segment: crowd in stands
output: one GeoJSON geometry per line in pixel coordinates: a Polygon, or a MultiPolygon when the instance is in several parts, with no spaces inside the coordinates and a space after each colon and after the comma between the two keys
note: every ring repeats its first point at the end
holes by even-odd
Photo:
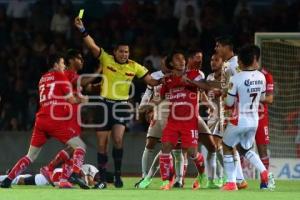
{"type": "MultiPolygon", "coordinates": [[[[131,45],[131,58],[143,64],[152,71],[159,69],[160,58],[168,51],[176,46],[184,49],[201,48],[204,53],[203,71],[207,74],[210,70],[208,63],[210,56],[214,50],[214,38],[221,35],[233,35],[237,46],[254,41],[254,32],[289,32],[300,31],[300,1],[275,0],[263,8],[254,4],[260,0],[248,2],[244,0],[137,0],[112,1],[115,3],[104,3],[100,0],[86,0],[79,4],[73,4],[71,0],[38,0],[34,1],[18,0],[12,0],[5,4],[0,4],[0,117],[0,130],[31,130],[35,117],[35,113],[38,108],[38,94],[37,89],[38,81],[42,73],[47,71],[47,57],[53,53],[65,51],[70,48],[82,50],[85,61],[84,69],[81,73],[92,72],[98,64],[83,45],[81,35],[74,29],[73,20],[80,8],[85,8],[84,20],[88,31],[98,43],[109,52],[116,41],[125,40],[131,45]]],[[[134,101],[139,101],[141,94],[145,89],[144,85],[137,84],[134,101]]]]}

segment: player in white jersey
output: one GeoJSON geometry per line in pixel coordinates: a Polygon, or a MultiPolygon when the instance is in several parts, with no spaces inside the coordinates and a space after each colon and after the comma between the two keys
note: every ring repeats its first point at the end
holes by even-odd
{"type": "Polygon", "coordinates": [[[259,118],[258,113],[259,102],[265,98],[266,82],[265,77],[261,72],[256,70],[255,62],[256,50],[257,47],[253,45],[248,45],[241,48],[238,57],[239,65],[242,71],[230,78],[229,86],[227,96],[224,103],[228,106],[234,106],[234,115],[230,120],[225,130],[223,139],[224,159],[224,166],[227,176],[227,183],[223,186],[222,190],[238,190],[236,183],[236,168],[233,156],[233,148],[239,145],[241,152],[249,162],[257,168],[260,173],[261,181],[268,185],[269,187],[273,187],[269,181],[269,174],[265,167],[256,153],[251,149],[255,140],[255,136],[259,118]]]}
{"type": "MultiPolygon", "coordinates": [[[[154,87],[148,86],[142,98],[141,102],[139,106],[140,115],[144,115],[145,119],[150,123],[147,134],[146,145],[142,157],[142,179],[135,183],[135,188],[144,188],[148,187],[151,182],[152,178],[155,174],[158,169],[159,161],[158,163],[159,153],[158,153],[153,160],[154,154],[154,149],[156,145],[159,141],[162,135],[162,131],[165,126],[169,113],[169,104],[167,100],[165,100],[158,105],[155,103],[160,101],[160,93],[161,85],[159,85],[154,87]],[[152,163],[151,167],[149,168],[149,163],[152,163]]],[[[165,58],[161,59],[161,70],[152,73],[151,76],[156,80],[162,79],[169,70],[165,66],[164,62],[165,58]]]]}
{"type": "MultiPolygon", "coordinates": [[[[222,140],[224,129],[224,123],[223,100],[221,96],[222,93],[220,89],[214,89],[207,91],[208,100],[211,108],[209,110],[209,114],[207,123],[213,135],[213,138],[217,148],[216,174],[218,178],[215,182],[217,185],[222,186],[225,180],[224,178],[223,167],[223,157],[222,140]]],[[[211,64],[211,68],[213,72],[207,76],[207,80],[210,81],[221,81],[221,77],[223,61],[222,57],[221,57],[216,53],[212,55],[210,63],[211,64]]]]}
{"type": "MultiPolygon", "coordinates": [[[[230,77],[236,74],[240,71],[237,57],[234,52],[234,46],[233,41],[231,37],[223,36],[224,37],[220,37],[216,38],[216,44],[215,49],[216,53],[222,57],[224,61],[223,67],[222,68],[221,81],[226,83],[222,87],[224,88],[228,87],[228,85],[230,77]]],[[[240,155],[239,153],[235,148],[234,153],[234,159],[237,165],[237,184],[239,189],[242,189],[247,188],[248,184],[245,180],[242,169],[240,155]]],[[[221,112],[224,112],[224,119],[221,118],[221,123],[227,123],[227,118],[231,117],[232,113],[232,109],[226,106],[223,107],[225,108],[221,108],[221,112]]]]}
{"type": "MultiPolygon", "coordinates": [[[[43,174],[34,174],[36,175],[28,174],[24,174],[22,175],[18,175],[12,182],[13,185],[30,185],[43,186],[50,185],[50,184],[43,174]]],[[[82,165],[81,170],[82,179],[84,179],[89,186],[93,186],[98,180],[99,179],[98,174],[98,169],[94,166],[89,164],[86,164],[82,165]]],[[[53,180],[54,185],[58,186],[62,172],[62,168],[55,168],[53,172],[51,179],[53,180]]],[[[0,182],[1,182],[8,176],[6,175],[1,175],[0,178],[0,182]]]]}

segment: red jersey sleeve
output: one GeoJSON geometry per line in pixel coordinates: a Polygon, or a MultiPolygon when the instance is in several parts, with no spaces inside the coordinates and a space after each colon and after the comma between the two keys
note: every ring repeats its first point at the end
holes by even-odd
{"type": "Polygon", "coordinates": [[[267,96],[268,94],[272,95],[274,90],[274,84],[272,75],[269,73],[268,72],[265,76],[266,80],[266,92],[267,96]]]}

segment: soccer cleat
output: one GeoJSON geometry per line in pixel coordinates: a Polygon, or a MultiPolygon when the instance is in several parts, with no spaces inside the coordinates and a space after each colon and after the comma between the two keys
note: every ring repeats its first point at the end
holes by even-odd
{"type": "Polygon", "coordinates": [[[268,189],[268,185],[265,183],[261,182],[260,185],[260,189],[264,189],[262,190],[268,189]]]}
{"type": "Polygon", "coordinates": [[[69,178],[69,181],[74,184],[78,184],[80,188],[85,189],[90,189],[89,187],[83,179],[81,179],[79,174],[74,172],[73,172],[69,178]]]}
{"type": "Polygon", "coordinates": [[[175,182],[173,186],[175,188],[183,188],[183,184],[179,182],[175,182]]]}
{"type": "Polygon", "coordinates": [[[147,177],[143,179],[144,180],[140,182],[137,188],[143,189],[147,189],[145,188],[149,187],[150,183],[151,185],[152,179],[151,178],[147,178],[147,177]]]}
{"type": "Polygon", "coordinates": [[[246,189],[248,187],[248,183],[244,180],[242,182],[238,183],[236,183],[237,187],[239,190],[244,189],[246,189]]]}
{"type": "Polygon", "coordinates": [[[122,188],[123,186],[123,182],[120,176],[115,176],[114,184],[116,188],[122,188]]]}
{"type": "Polygon", "coordinates": [[[170,181],[168,180],[164,180],[166,181],[163,181],[160,187],[161,190],[170,190],[171,186],[170,185],[170,181]]]}
{"type": "Polygon", "coordinates": [[[138,187],[140,183],[145,179],[143,178],[141,178],[138,182],[134,184],[135,189],[136,188],[140,188],[138,187]]]}
{"type": "Polygon", "coordinates": [[[53,182],[51,177],[52,177],[53,172],[49,170],[50,169],[46,166],[45,166],[41,168],[40,169],[40,174],[41,174],[45,177],[49,184],[53,186],[54,188],[55,186],[53,182]]]}
{"type": "Polygon", "coordinates": [[[73,184],[68,181],[61,181],[60,183],[59,181],[59,185],[58,183],[59,188],[64,189],[68,189],[73,188],[73,184]]]}
{"type": "Polygon", "coordinates": [[[11,184],[12,182],[8,177],[4,179],[1,183],[0,187],[3,188],[11,188],[11,184]]]}
{"type": "Polygon", "coordinates": [[[107,187],[107,183],[105,182],[99,182],[92,188],[95,189],[106,189],[107,187]]]}
{"type": "Polygon", "coordinates": [[[268,174],[268,189],[273,190],[275,189],[276,185],[275,184],[275,180],[274,176],[270,171],[268,174]]]}
{"type": "Polygon", "coordinates": [[[223,187],[220,189],[223,191],[234,191],[238,190],[237,184],[233,182],[228,182],[226,183],[225,183],[223,187]]]}
{"type": "Polygon", "coordinates": [[[207,188],[212,189],[218,189],[222,186],[219,184],[218,184],[217,180],[208,180],[207,184],[207,188]]]}
{"type": "Polygon", "coordinates": [[[195,190],[195,189],[199,189],[200,187],[205,188],[205,184],[206,186],[205,182],[207,181],[207,178],[205,174],[201,174],[197,176],[193,184],[192,188],[195,190]]]}

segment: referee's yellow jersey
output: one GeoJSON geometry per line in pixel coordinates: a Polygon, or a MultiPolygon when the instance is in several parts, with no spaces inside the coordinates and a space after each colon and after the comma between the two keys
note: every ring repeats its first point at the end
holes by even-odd
{"type": "Polygon", "coordinates": [[[130,60],[126,63],[122,64],[116,62],[113,56],[107,53],[101,48],[101,53],[98,59],[100,61],[102,68],[102,80],[100,88],[101,88],[100,92],[100,96],[108,99],[117,100],[128,100],[129,94],[130,86],[134,77],[136,76],[140,78],[144,77],[149,71],[143,66],[139,64],[134,61],[130,60]]]}

